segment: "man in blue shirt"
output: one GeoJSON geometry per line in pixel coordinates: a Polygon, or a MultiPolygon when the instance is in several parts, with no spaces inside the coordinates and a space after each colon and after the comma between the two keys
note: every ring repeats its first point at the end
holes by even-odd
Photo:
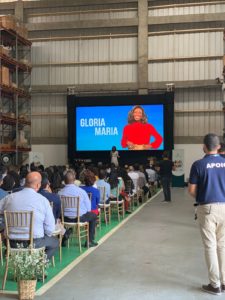
{"type": "Polygon", "coordinates": [[[99,174],[99,179],[96,183],[97,187],[105,187],[105,199],[101,199],[100,197],[100,203],[104,203],[108,204],[110,200],[109,197],[110,199],[110,187],[109,183],[108,183],[105,181],[106,177],[106,171],[104,169],[100,169],[99,174]]]}
{"type": "Polygon", "coordinates": [[[225,293],[225,159],[218,154],[217,153],[220,147],[220,141],[218,136],[214,134],[207,134],[204,138],[204,144],[203,149],[206,155],[201,159],[193,163],[190,173],[189,186],[189,192],[196,200],[198,206],[197,209],[197,217],[199,222],[200,230],[205,250],[205,257],[208,270],[208,275],[210,283],[201,287],[206,292],[216,295],[220,295],[221,291],[225,293]]]}
{"type": "MultiPolygon", "coordinates": [[[[11,211],[34,211],[34,221],[33,232],[34,244],[36,248],[44,247],[49,260],[53,256],[58,247],[58,239],[52,236],[55,229],[55,221],[52,210],[48,200],[37,192],[41,185],[41,177],[40,173],[36,172],[30,172],[26,178],[25,188],[19,192],[13,193],[8,195],[0,201],[0,214],[4,214],[4,210],[11,211]]],[[[19,234],[15,236],[11,235],[10,234],[11,246],[16,248],[18,241],[12,239],[16,238],[20,238],[19,234]]],[[[25,233],[21,235],[21,240],[29,234],[25,233]]]]}
{"type": "MultiPolygon", "coordinates": [[[[78,187],[74,184],[75,176],[73,172],[69,171],[68,171],[65,176],[64,183],[65,181],[65,187],[59,191],[59,195],[71,197],[79,197],[80,199],[80,209],[79,214],[81,223],[82,222],[89,222],[89,247],[97,246],[99,244],[98,243],[94,241],[95,229],[95,225],[97,217],[96,214],[92,213],[91,210],[91,202],[89,198],[87,193],[82,189],[78,187]]],[[[74,210],[76,209],[70,209],[72,210],[67,210],[64,214],[64,220],[67,222],[76,222],[77,220],[76,216],[78,212],[74,210]]],[[[64,242],[67,235],[65,233],[64,238],[64,242]]]]}

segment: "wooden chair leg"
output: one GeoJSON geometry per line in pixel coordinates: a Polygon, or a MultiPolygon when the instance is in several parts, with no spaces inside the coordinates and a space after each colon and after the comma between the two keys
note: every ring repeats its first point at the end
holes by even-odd
{"type": "Polygon", "coordinates": [[[80,227],[81,226],[77,225],[77,232],[79,245],[80,253],[82,252],[81,243],[80,229],[80,227]]]}
{"type": "Polygon", "coordinates": [[[1,233],[0,235],[0,257],[2,267],[3,265],[3,257],[2,248],[2,244],[1,233]]]}
{"type": "Polygon", "coordinates": [[[2,284],[2,290],[6,289],[5,288],[6,281],[8,273],[8,267],[9,261],[9,257],[7,257],[6,260],[6,264],[5,269],[4,276],[2,284]]]}
{"type": "Polygon", "coordinates": [[[104,212],[105,224],[108,225],[107,216],[107,209],[108,208],[104,207],[104,212]]]}
{"type": "Polygon", "coordinates": [[[99,226],[99,230],[101,230],[101,210],[100,208],[99,213],[97,217],[97,225],[99,226]]]}
{"type": "Polygon", "coordinates": [[[117,202],[117,208],[118,220],[120,223],[120,211],[119,204],[117,202]]]}
{"type": "MultiPolygon", "coordinates": [[[[42,272],[42,281],[44,284],[45,278],[45,266],[43,263],[42,272]]],[[[45,254],[45,250],[43,249],[42,253],[43,261],[44,261],[45,254]]]]}
{"type": "Polygon", "coordinates": [[[52,266],[55,267],[55,259],[53,255],[52,258],[52,266]]]}
{"type": "Polygon", "coordinates": [[[89,222],[86,226],[87,236],[87,248],[89,248],[89,222]]]}
{"type": "Polygon", "coordinates": [[[62,260],[62,234],[60,234],[59,239],[59,251],[60,263],[62,260]]]}

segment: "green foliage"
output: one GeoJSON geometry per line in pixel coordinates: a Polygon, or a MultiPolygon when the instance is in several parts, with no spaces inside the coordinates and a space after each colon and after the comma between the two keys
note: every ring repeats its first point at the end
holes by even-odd
{"type": "Polygon", "coordinates": [[[18,246],[18,251],[14,249],[11,253],[9,263],[10,263],[10,267],[14,270],[17,280],[17,281],[22,280],[33,280],[38,278],[42,278],[43,271],[47,266],[48,268],[48,262],[46,254],[41,251],[37,249],[26,249],[20,246],[18,246]]]}

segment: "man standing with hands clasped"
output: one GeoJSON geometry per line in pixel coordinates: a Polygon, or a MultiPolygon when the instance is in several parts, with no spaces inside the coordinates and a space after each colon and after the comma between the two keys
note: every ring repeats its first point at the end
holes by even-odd
{"type": "Polygon", "coordinates": [[[205,257],[208,270],[209,284],[202,286],[202,290],[211,294],[218,295],[225,292],[225,158],[222,157],[217,153],[220,147],[220,141],[217,135],[210,133],[205,136],[203,150],[206,155],[201,159],[193,163],[190,173],[189,186],[189,193],[196,199],[197,209],[197,216],[205,252],[205,257]]]}

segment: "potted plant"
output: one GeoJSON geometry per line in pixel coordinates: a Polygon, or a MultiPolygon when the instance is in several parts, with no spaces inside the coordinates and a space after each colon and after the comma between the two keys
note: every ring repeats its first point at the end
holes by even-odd
{"type": "Polygon", "coordinates": [[[10,257],[10,265],[14,272],[18,285],[18,289],[19,299],[22,300],[28,299],[30,300],[34,298],[35,294],[36,285],[37,279],[41,279],[45,270],[48,265],[48,261],[45,253],[44,252],[44,248],[40,249],[28,249],[18,246],[17,250],[12,251],[10,257]]]}

